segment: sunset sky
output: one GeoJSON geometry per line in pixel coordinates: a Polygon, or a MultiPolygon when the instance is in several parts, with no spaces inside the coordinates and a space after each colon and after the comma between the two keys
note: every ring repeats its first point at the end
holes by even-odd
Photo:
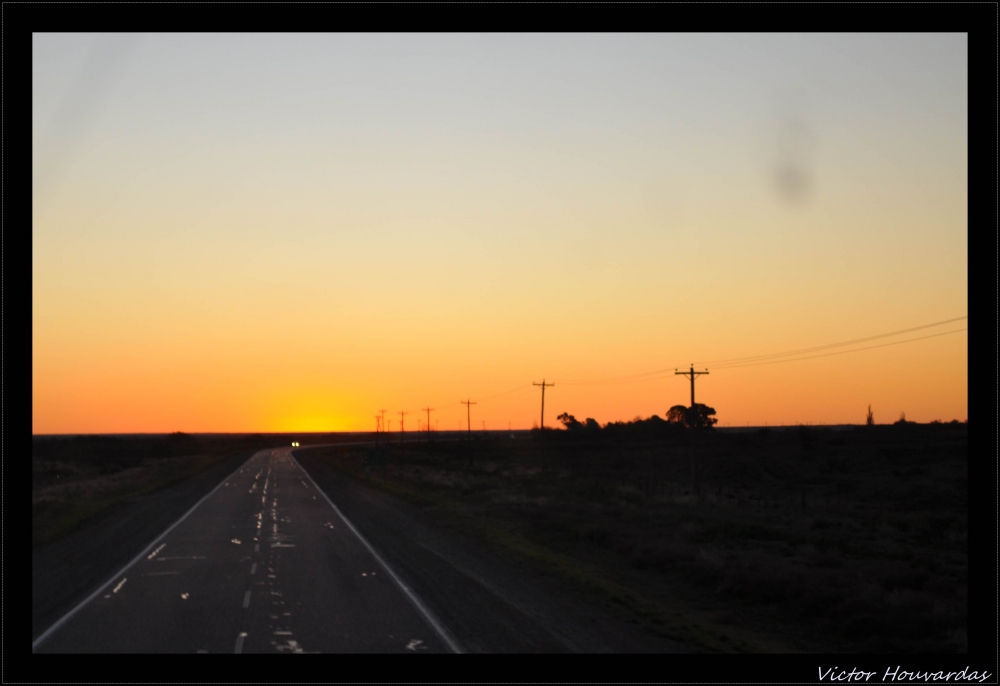
{"type": "Polygon", "coordinates": [[[696,384],[697,400],[716,408],[720,425],[862,423],[869,403],[878,422],[967,418],[967,319],[800,356],[810,356],[940,334],[923,340],[797,361],[738,366],[718,361],[814,348],[967,316],[967,37],[963,34],[586,34],[295,34],[35,34],[33,40],[32,408],[34,433],[229,432],[373,430],[377,411],[415,431],[428,405],[439,430],[465,428],[465,399],[472,399],[472,429],[529,428],[539,420],[541,380],[556,383],[544,397],[547,426],[563,411],[602,422],[646,417],[689,402],[690,386],[673,368],[710,369],[696,384]]]}

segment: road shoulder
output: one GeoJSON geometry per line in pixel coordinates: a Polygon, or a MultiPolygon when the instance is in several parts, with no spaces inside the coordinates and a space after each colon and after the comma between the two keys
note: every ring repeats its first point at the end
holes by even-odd
{"type": "Polygon", "coordinates": [[[617,611],[544,570],[451,524],[448,516],[408,502],[353,479],[304,450],[295,452],[296,459],[331,499],[435,613],[467,652],[569,652],[600,653],[637,652],[696,652],[698,647],[684,646],[664,636],[651,635],[617,611]]]}
{"type": "Polygon", "coordinates": [[[110,508],[66,537],[32,548],[32,635],[34,639],[116,572],[250,457],[256,451],[242,451],[192,476],[160,490],[131,499],[110,508]]]}

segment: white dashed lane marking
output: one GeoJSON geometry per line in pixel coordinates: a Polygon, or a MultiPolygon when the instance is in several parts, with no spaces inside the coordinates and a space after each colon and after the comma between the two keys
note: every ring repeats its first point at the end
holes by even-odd
{"type": "Polygon", "coordinates": [[[245,594],[243,602],[243,608],[248,608],[250,601],[251,593],[248,589],[245,593],[245,594]]]}

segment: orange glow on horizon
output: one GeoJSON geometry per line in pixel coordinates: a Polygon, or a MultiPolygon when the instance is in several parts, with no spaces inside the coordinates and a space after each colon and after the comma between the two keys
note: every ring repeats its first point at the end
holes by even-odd
{"type": "MultiPolygon", "coordinates": [[[[862,423],[870,403],[877,423],[968,418],[968,332],[807,360],[739,368],[711,362],[828,345],[947,320],[968,313],[968,37],[964,34],[475,34],[253,34],[135,34],[132,52],[106,50],[97,34],[32,35],[32,431],[38,433],[374,431],[381,409],[396,432],[404,410],[408,433],[427,420],[443,431],[466,430],[468,398],[472,429],[528,429],[542,421],[539,382],[547,380],[544,423],[553,428],[562,412],[604,423],[659,414],[690,399],[690,386],[672,367],[710,369],[696,383],[696,399],[717,409],[718,426],[862,423]],[[129,61],[112,76],[92,71],[106,53],[129,61]],[[664,374],[628,383],[575,384],[655,371],[664,374]]],[[[966,327],[966,321],[913,333],[913,337],[966,327]]]]}
{"type": "MultiPolygon", "coordinates": [[[[904,412],[911,422],[967,418],[965,333],[920,342],[828,358],[712,371],[696,380],[696,401],[716,407],[720,426],[862,423],[868,403],[873,406],[877,423],[892,423],[904,412]],[[898,348],[922,346],[902,356],[898,348]]],[[[73,388],[89,394],[87,405],[76,404],[76,392],[62,397],[35,392],[34,433],[72,433],[259,432],[264,433],[374,431],[374,416],[384,407],[393,431],[399,431],[399,408],[407,408],[407,428],[411,433],[427,420],[418,394],[408,393],[407,402],[387,402],[296,386],[253,390],[254,383],[231,389],[202,386],[198,402],[186,402],[182,392],[134,401],[129,382],[105,377],[101,386],[95,378],[79,377],[73,388]],[[40,419],[60,407],[78,407],[65,423],[45,425],[40,419]]],[[[603,423],[664,414],[672,404],[688,405],[690,389],[688,378],[670,374],[648,380],[587,386],[556,383],[546,391],[545,426],[559,427],[556,416],[566,411],[582,420],[590,416],[603,423]]],[[[488,429],[528,429],[540,422],[540,393],[528,379],[520,388],[492,399],[489,394],[511,390],[495,384],[471,409],[473,430],[479,430],[484,419],[488,429]]],[[[432,403],[431,425],[443,430],[467,429],[465,407],[456,401],[432,403]]],[[[602,378],[621,370],[609,370],[602,378]]]]}

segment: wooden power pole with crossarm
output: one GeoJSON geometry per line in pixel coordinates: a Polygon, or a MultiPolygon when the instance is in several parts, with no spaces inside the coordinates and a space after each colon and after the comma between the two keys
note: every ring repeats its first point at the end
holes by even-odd
{"type": "Polygon", "coordinates": [[[461,404],[467,404],[467,422],[468,434],[471,438],[471,415],[470,406],[477,403],[470,400],[465,401],[460,401],[461,404]]]}
{"type": "MultiPolygon", "coordinates": [[[[695,455],[695,431],[691,431],[691,446],[690,450],[691,462],[691,469],[692,491],[696,499],[700,500],[700,483],[695,455]]],[[[694,389],[695,379],[697,375],[708,374],[708,370],[696,372],[691,363],[689,371],[685,372],[675,371],[675,374],[689,376],[691,385],[691,406],[689,423],[694,421],[695,411],[695,396],[694,389]]]]}
{"type": "Polygon", "coordinates": [[[675,374],[690,376],[691,392],[691,407],[693,408],[695,404],[695,376],[703,374],[708,374],[708,370],[702,371],[695,371],[692,364],[689,371],[685,372],[675,371],[675,374]]]}
{"type": "Polygon", "coordinates": [[[533,383],[534,386],[539,386],[542,388],[541,407],[541,429],[544,429],[544,396],[546,387],[553,387],[555,384],[547,384],[543,378],[543,383],[533,383]]]}

